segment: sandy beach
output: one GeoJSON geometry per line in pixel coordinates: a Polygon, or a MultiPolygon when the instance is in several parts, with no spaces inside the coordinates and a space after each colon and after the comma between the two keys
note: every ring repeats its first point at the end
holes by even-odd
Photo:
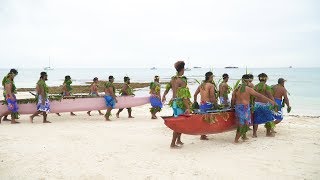
{"type": "MultiPolygon", "coordinates": [[[[172,131],[165,126],[162,119],[151,120],[148,112],[149,105],[133,108],[134,119],[128,119],[126,111],[122,111],[118,120],[113,114],[111,123],[104,121],[103,116],[99,116],[97,112],[93,112],[91,118],[84,112],[78,112],[75,118],[64,112],[60,118],[54,114],[47,116],[52,124],[42,124],[42,117],[36,117],[32,125],[29,121],[28,116],[24,115],[20,118],[21,124],[12,125],[8,122],[2,122],[0,126],[0,179],[147,179],[257,179],[320,179],[320,118],[292,117],[286,116],[284,121],[276,129],[277,133],[275,138],[265,137],[265,130],[262,125],[258,131],[258,137],[236,145],[232,143],[234,139],[235,131],[207,136],[211,139],[207,141],[200,141],[198,136],[183,135],[182,139],[185,144],[182,149],[169,149],[172,131]]],[[[171,115],[171,110],[166,106],[159,115],[171,115]]]]}

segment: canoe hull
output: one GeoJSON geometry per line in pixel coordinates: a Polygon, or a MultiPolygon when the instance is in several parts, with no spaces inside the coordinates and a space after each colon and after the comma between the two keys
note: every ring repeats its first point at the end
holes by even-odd
{"type": "MultiPolygon", "coordinates": [[[[97,97],[95,98],[83,98],[67,99],[63,99],[60,101],[54,101],[50,102],[50,106],[51,108],[50,112],[53,113],[71,112],[84,111],[100,110],[104,110],[107,108],[103,97],[97,97]]],[[[139,106],[150,103],[149,97],[143,97],[123,96],[119,96],[121,97],[117,97],[118,104],[117,102],[115,108],[116,109],[125,108],[139,106]]],[[[22,114],[32,114],[37,111],[35,103],[30,103],[26,104],[18,104],[19,108],[19,113],[22,114]]],[[[7,106],[5,105],[0,105],[0,113],[1,113],[7,110],[7,106]]]]}
{"type": "Polygon", "coordinates": [[[189,116],[184,116],[184,115],[176,117],[162,117],[164,120],[165,125],[174,131],[177,132],[185,134],[193,135],[197,135],[212,134],[219,133],[235,129],[236,125],[235,114],[232,110],[231,112],[212,113],[204,114],[192,114],[189,116]],[[212,121],[211,123],[204,121],[209,119],[213,120],[212,121]]]}

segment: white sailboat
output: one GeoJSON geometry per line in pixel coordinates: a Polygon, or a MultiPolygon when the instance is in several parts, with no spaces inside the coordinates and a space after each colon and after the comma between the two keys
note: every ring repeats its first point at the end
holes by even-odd
{"type": "Polygon", "coordinates": [[[50,56],[49,57],[49,66],[45,67],[44,66],[44,70],[51,70],[55,69],[51,67],[50,56]]]}

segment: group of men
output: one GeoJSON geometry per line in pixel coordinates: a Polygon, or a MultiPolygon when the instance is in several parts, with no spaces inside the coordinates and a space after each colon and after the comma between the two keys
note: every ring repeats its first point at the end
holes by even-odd
{"type": "MultiPolygon", "coordinates": [[[[223,74],[222,76],[223,82],[217,87],[213,80],[214,76],[212,72],[207,72],[205,75],[205,79],[199,86],[194,94],[194,102],[197,102],[197,97],[200,92],[201,99],[199,108],[202,113],[206,113],[208,111],[218,107],[218,97],[220,100],[220,105],[224,108],[234,108],[235,110],[237,125],[237,129],[234,142],[238,143],[241,136],[244,141],[248,139],[246,135],[250,125],[253,125],[253,138],[257,137],[258,124],[265,124],[266,130],[266,135],[272,137],[275,135],[274,126],[283,119],[282,108],[286,103],[287,107],[287,111],[290,112],[291,108],[290,106],[286,88],[284,86],[285,81],[282,77],[278,79],[278,84],[273,86],[269,86],[266,84],[268,77],[265,73],[258,74],[259,82],[255,87],[252,82],[253,78],[253,74],[244,74],[241,79],[241,84],[233,89],[231,103],[228,94],[230,94],[232,89],[227,83],[229,78],[228,74],[223,74]],[[252,113],[254,117],[250,117],[252,113]]],[[[191,113],[191,95],[187,85],[187,79],[184,75],[185,65],[184,61],[179,61],[174,64],[177,74],[171,78],[171,80],[168,84],[162,98],[163,102],[166,100],[166,96],[169,90],[172,89],[172,98],[169,103],[172,107],[174,116],[176,117],[182,114],[187,114],[191,113]]],[[[183,144],[181,140],[181,133],[177,132],[173,132],[170,148],[180,148],[183,144]]],[[[201,135],[200,140],[207,140],[206,135],[201,135]]]]}
{"type": "MultiPolygon", "coordinates": [[[[14,81],[15,76],[18,75],[18,71],[15,69],[11,69],[9,73],[4,77],[2,81],[4,101],[7,105],[7,111],[0,114],[0,124],[3,118],[4,121],[11,121],[12,125],[19,122],[15,120],[19,118],[19,109],[16,97],[16,87],[14,81]],[[7,118],[11,113],[11,120],[7,118]]],[[[48,79],[48,74],[45,72],[41,72],[40,77],[36,85],[36,97],[37,105],[36,103],[37,111],[30,116],[30,122],[33,123],[33,118],[41,114],[43,115],[43,123],[52,123],[47,120],[47,115],[50,111],[49,89],[46,83],[48,79]]],[[[104,97],[107,108],[105,116],[105,120],[110,121],[111,110],[115,108],[115,104],[117,103],[116,94],[115,96],[116,90],[114,84],[114,76],[109,76],[108,80],[104,85],[104,97]]],[[[72,96],[72,81],[70,75],[66,76],[62,86],[62,97],[65,98],[72,96]]],[[[124,84],[121,89],[120,93],[122,97],[123,96],[134,95],[133,90],[130,85],[130,78],[126,76],[124,78],[124,84]]],[[[96,76],[90,86],[89,96],[99,96],[98,87],[98,79],[96,76]]],[[[131,113],[132,113],[132,108],[127,108],[129,118],[134,118],[131,113]]],[[[116,112],[116,117],[119,118],[120,112],[124,109],[119,109],[117,113],[116,112]]],[[[91,110],[86,113],[91,117],[91,110]]],[[[74,112],[70,112],[70,115],[75,116],[74,112]]],[[[99,114],[102,115],[104,114],[99,110],[99,114]]],[[[161,110],[161,108],[157,108],[157,112],[161,110]]],[[[156,111],[153,111],[155,116],[156,111]]],[[[59,116],[61,114],[55,113],[59,116]]]]}
{"type": "MultiPolygon", "coordinates": [[[[253,74],[244,74],[239,85],[233,89],[231,101],[228,99],[232,89],[228,84],[229,74],[222,74],[223,82],[217,86],[214,82],[214,76],[212,72],[206,72],[205,79],[199,86],[194,94],[194,102],[197,102],[197,97],[200,93],[200,103],[199,108],[202,113],[219,107],[218,98],[220,101],[220,105],[224,108],[234,108],[235,110],[238,126],[234,142],[238,143],[241,136],[243,140],[248,139],[246,135],[250,125],[253,125],[253,137],[257,137],[258,124],[264,124],[267,130],[266,135],[273,137],[275,132],[274,129],[275,125],[281,121],[283,117],[281,108],[286,104],[288,113],[291,109],[286,89],[284,86],[285,80],[279,77],[278,84],[271,87],[266,84],[268,77],[265,73],[258,74],[259,82],[255,87],[252,83],[253,79],[253,74]]],[[[185,67],[184,61],[177,61],[174,65],[177,72],[175,76],[172,76],[171,81],[167,84],[162,97],[160,90],[159,76],[154,76],[154,81],[150,83],[150,102],[152,107],[150,109],[151,119],[157,119],[156,113],[161,111],[162,105],[166,100],[166,96],[171,89],[172,91],[172,97],[169,103],[173,110],[174,117],[184,114],[190,114],[192,111],[191,100],[190,102],[191,94],[187,85],[187,79],[184,75],[185,67]]],[[[15,96],[16,88],[14,82],[14,78],[19,72],[12,68],[9,73],[3,78],[2,84],[4,88],[3,94],[8,107],[8,110],[0,114],[0,123],[3,116],[5,121],[10,113],[11,115],[11,123],[20,123],[16,120],[18,117],[18,107],[17,100],[15,96]]],[[[36,85],[37,110],[34,114],[30,116],[30,121],[33,122],[33,118],[42,113],[43,117],[43,123],[51,123],[47,119],[47,114],[50,110],[50,103],[48,95],[48,87],[46,83],[48,76],[46,72],[41,72],[40,77],[36,85]]],[[[117,102],[113,76],[109,76],[108,80],[104,85],[104,97],[107,108],[107,112],[104,116],[106,121],[110,121],[111,110],[114,109],[117,102]]],[[[125,76],[123,85],[120,91],[121,96],[134,95],[133,90],[130,85],[130,78],[125,76]]],[[[62,95],[66,97],[71,95],[72,87],[71,88],[72,81],[70,76],[66,76],[62,89],[62,95]]],[[[183,143],[181,140],[181,133],[177,132],[173,132],[170,148],[180,148],[183,143]]],[[[89,96],[99,96],[98,87],[98,79],[96,76],[90,86],[89,96]]],[[[127,108],[129,118],[134,118],[132,115],[132,108],[127,108]]],[[[208,140],[207,135],[201,135],[200,140],[208,140]]],[[[123,109],[119,109],[116,115],[117,119],[123,109]]],[[[86,113],[90,116],[91,110],[86,113]]],[[[98,114],[103,115],[100,110],[98,114]]],[[[75,115],[72,111],[70,115],[75,115]]]]}

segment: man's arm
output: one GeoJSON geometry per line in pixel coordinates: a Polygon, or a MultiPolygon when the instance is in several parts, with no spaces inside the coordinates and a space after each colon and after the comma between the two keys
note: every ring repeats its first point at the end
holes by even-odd
{"type": "Polygon", "coordinates": [[[11,83],[7,83],[6,85],[5,83],[5,91],[6,89],[7,98],[13,99],[12,90],[12,84],[11,83]]]}
{"type": "Polygon", "coordinates": [[[236,100],[236,91],[233,91],[231,101],[231,108],[235,108],[234,107],[236,100]]]}
{"type": "Polygon", "coordinates": [[[288,108],[289,106],[290,108],[289,100],[287,94],[288,94],[286,89],[284,89],[284,95],[283,93],[284,99],[284,101],[288,108]]]}
{"type": "Polygon", "coordinates": [[[266,89],[266,94],[268,98],[274,101],[274,98],[272,94],[271,95],[271,91],[267,90],[266,89]]]}
{"type": "Polygon", "coordinates": [[[211,100],[212,98],[212,102],[216,107],[217,105],[217,100],[215,94],[215,88],[213,84],[211,87],[210,85],[209,92],[209,96],[211,100]]]}
{"type": "Polygon", "coordinates": [[[277,104],[271,99],[270,99],[263,95],[257,92],[253,89],[249,87],[246,87],[246,91],[250,92],[249,93],[249,94],[262,99],[267,101],[267,102],[272,104],[273,105],[277,104]]]}
{"type": "Polygon", "coordinates": [[[197,97],[200,92],[200,85],[195,92],[194,95],[194,102],[197,102],[197,97]]]}
{"type": "Polygon", "coordinates": [[[113,87],[112,86],[108,88],[109,92],[112,92],[110,93],[112,97],[113,97],[116,102],[117,102],[116,96],[114,90],[113,92],[113,87]]]}
{"type": "Polygon", "coordinates": [[[162,97],[162,102],[165,102],[166,100],[166,96],[171,88],[173,88],[171,86],[171,82],[166,85],[166,89],[162,97]]]}

